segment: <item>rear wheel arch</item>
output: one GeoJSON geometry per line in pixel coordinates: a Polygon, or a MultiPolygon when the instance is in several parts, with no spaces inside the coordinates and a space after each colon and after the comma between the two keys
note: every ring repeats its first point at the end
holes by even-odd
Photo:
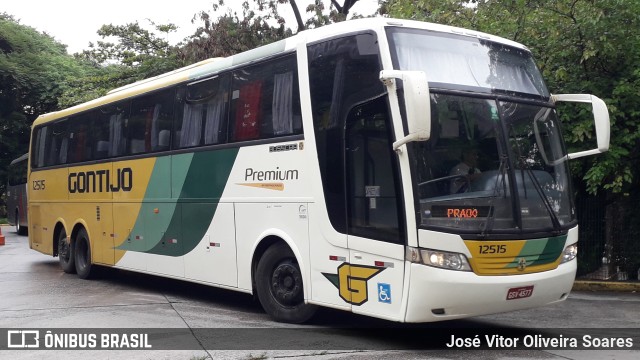
{"type": "MultiPolygon", "coordinates": [[[[53,256],[55,257],[59,255],[58,252],[58,243],[61,231],[65,231],[66,232],[64,224],[60,221],[58,221],[55,226],[54,228],[53,237],[52,242],[53,240],[53,256]]],[[[68,237],[68,232],[67,235],[68,237]]]]}
{"type": "Polygon", "coordinates": [[[259,262],[262,257],[268,248],[277,243],[281,242],[285,244],[290,247],[283,238],[276,236],[272,235],[264,238],[260,241],[258,245],[254,251],[251,263],[251,269],[252,289],[254,294],[256,294],[256,290],[255,273],[259,262]]]}

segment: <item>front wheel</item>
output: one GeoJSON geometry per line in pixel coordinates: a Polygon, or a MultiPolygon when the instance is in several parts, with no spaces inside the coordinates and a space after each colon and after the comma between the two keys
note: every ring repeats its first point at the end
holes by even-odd
{"type": "Polygon", "coordinates": [[[95,272],[95,268],[92,264],[91,257],[91,251],[89,237],[85,229],[84,228],[79,230],[74,242],[75,262],[75,267],[78,277],[82,279],[89,279],[95,272]]]}
{"type": "Polygon", "coordinates": [[[302,323],[311,318],[317,309],[316,305],[304,304],[304,291],[302,275],[294,255],[285,243],[279,243],[268,248],[258,263],[255,276],[257,293],[261,304],[267,313],[278,322],[302,323]]]}

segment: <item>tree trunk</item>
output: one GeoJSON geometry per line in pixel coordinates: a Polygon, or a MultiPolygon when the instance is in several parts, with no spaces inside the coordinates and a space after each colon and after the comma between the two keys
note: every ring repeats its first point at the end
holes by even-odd
{"type": "Polygon", "coordinates": [[[298,26],[298,32],[303,31],[305,28],[299,9],[297,5],[296,0],[289,0],[289,2],[295,15],[298,26]]]}

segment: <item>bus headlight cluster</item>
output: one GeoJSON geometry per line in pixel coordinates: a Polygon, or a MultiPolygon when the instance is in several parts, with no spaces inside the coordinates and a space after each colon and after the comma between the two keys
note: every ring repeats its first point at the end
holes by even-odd
{"type": "Polygon", "coordinates": [[[578,252],[578,248],[577,243],[576,244],[570,245],[565,248],[563,252],[562,257],[561,263],[565,263],[572,260],[576,258],[578,252]]]}
{"type": "Polygon", "coordinates": [[[418,263],[439,268],[461,271],[471,271],[471,268],[465,255],[460,253],[456,253],[437,250],[425,249],[421,249],[410,247],[406,247],[406,260],[414,263],[418,263]]]}

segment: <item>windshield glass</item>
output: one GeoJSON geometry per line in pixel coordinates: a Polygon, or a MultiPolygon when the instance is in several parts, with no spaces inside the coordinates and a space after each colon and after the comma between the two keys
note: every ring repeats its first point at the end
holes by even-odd
{"type": "Polygon", "coordinates": [[[416,176],[421,226],[445,230],[450,228],[460,232],[483,234],[516,233],[522,230],[559,230],[575,220],[573,209],[566,156],[554,110],[550,108],[509,102],[501,102],[491,99],[432,93],[431,100],[432,133],[429,141],[409,143],[416,176]]]}
{"type": "Polygon", "coordinates": [[[525,50],[473,37],[417,29],[389,28],[388,31],[395,68],[399,70],[418,70],[426,72],[431,87],[455,89],[470,89],[475,91],[511,93],[521,93],[548,98],[549,94],[530,53],[525,50]]]}
{"type": "Polygon", "coordinates": [[[568,173],[568,164],[555,111],[551,108],[507,102],[499,102],[508,134],[509,148],[513,157],[513,166],[518,187],[519,200],[524,228],[535,228],[556,227],[566,225],[574,219],[568,173]]]}

